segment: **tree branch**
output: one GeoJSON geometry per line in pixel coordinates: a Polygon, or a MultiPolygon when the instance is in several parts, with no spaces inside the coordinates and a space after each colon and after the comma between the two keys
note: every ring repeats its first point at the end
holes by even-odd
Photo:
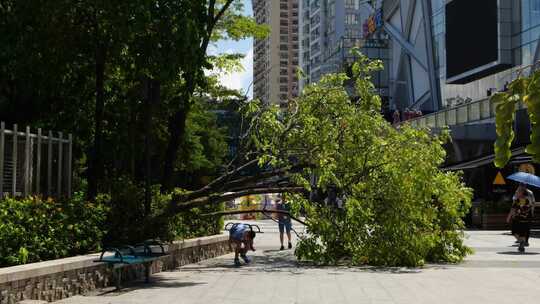
{"type": "Polygon", "coordinates": [[[257,163],[258,159],[254,159],[238,167],[233,170],[222,175],[200,189],[186,194],[178,196],[178,200],[187,201],[195,199],[199,197],[208,195],[212,191],[217,187],[227,182],[231,177],[236,176],[240,172],[245,169],[257,163]]]}
{"type": "Polygon", "coordinates": [[[222,211],[204,214],[200,216],[215,216],[232,215],[236,214],[257,213],[270,213],[283,214],[288,216],[292,219],[296,221],[305,226],[307,226],[307,223],[292,215],[289,212],[281,210],[256,209],[252,210],[240,210],[222,211]]]}
{"type": "Polygon", "coordinates": [[[205,54],[209,43],[215,26],[219,20],[224,14],[225,12],[230,6],[234,0],[227,0],[227,1],[219,11],[217,15],[214,17],[215,8],[215,4],[216,0],[210,0],[208,11],[208,19],[206,36],[204,38],[201,47],[201,48],[205,54]]]}
{"type": "Polygon", "coordinates": [[[272,193],[281,193],[294,192],[299,193],[305,191],[305,187],[263,187],[261,188],[257,188],[247,189],[235,192],[230,193],[226,193],[215,195],[210,195],[203,197],[198,198],[185,202],[173,201],[174,207],[175,211],[179,211],[189,209],[201,205],[206,205],[212,203],[219,203],[229,201],[233,199],[249,195],[272,193]]]}

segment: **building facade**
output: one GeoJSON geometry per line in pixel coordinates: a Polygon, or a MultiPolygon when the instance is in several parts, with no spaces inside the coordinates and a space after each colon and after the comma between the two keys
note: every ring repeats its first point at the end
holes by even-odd
{"type": "MultiPolygon", "coordinates": [[[[356,59],[351,52],[352,48],[356,48],[369,57],[375,59],[381,59],[385,65],[389,65],[389,56],[388,41],[383,33],[367,36],[364,29],[367,20],[373,14],[371,6],[365,0],[300,0],[300,66],[304,73],[304,78],[300,79],[301,90],[305,85],[319,81],[323,75],[340,71],[346,71],[356,59]]],[[[379,94],[385,99],[388,94],[388,68],[372,76],[379,94]]]]}
{"type": "Polygon", "coordinates": [[[254,41],[254,52],[253,79],[254,87],[253,92],[254,98],[258,98],[267,104],[278,104],[285,108],[288,100],[298,95],[298,83],[297,68],[299,64],[298,52],[299,50],[299,37],[298,33],[299,7],[298,0],[252,0],[253,10],[254,16],[257,23],[269,25],[270,33],[268,37],[264,39],[254,41]]]}
{"type": "Polygon", "coordinates": [[[465,102],[485,98],[494,91],[503,90],[507,84],[521,73],[529,73],[532,64],[540,60],[540,0],[492,0],[478,1],[456,0],[385,0],[383,4],[384,12],[384,30],[390,35],[393,67],[390,72],[392,104],[398,109],[415,108],[433,112],[465,102]]]}

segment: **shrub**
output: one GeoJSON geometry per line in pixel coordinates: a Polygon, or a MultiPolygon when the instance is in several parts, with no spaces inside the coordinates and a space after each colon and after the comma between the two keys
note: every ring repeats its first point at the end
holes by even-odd
{"type": "Polygon", "coordinates": [[[97,203],[90,203],[84,200],[84,194],[79,192],[74,194],[73,198],[56,200],[38,197],[18,198],[6,198],[0,202],[0,253],[0,266],[8,266],[59,258],[81,254],[99,250],[107,211],[104,205],[97,203]]]}
{"type": "MultiPolygon", "coordinates": [[[[166,208],[171,199],[171,194],[164,194],[160,192],[160,185],[152,185],[152,203],[150,216],[146,217],[144,213],[144,187],[138,185],[127,178],[120,178],[109,182],[109,195],[102,196],[102,202],[108,206],[110,211],[107,217],[107,232],[103,240],[104,245],[125,244],[134,244],[148,239],[155,238],[166,241],[210,235],[219,233],[223,227],[223,220],[219,218],[202,218],[200,214],[223,210],[223,204],[195,208],[180,213],[163,221],[155,221],[156,217],[166,208]]],[[[177,193],[186,191],[181,189],[176,189],[177,193]]]]}

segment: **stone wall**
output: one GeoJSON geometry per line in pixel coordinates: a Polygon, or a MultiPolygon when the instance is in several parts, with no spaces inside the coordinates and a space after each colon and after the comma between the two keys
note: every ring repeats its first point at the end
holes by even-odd
{"type": "MultiPolygon", "coordinates": [[[[93,262],[99,258],[99,253],[87,255],[4,268],[0,268],[0,304],[13,304],[26,299],[54,301],[100,288],[114,285],[113,271],[105,263],[93,262]]],[[[173,269],[180,266],[223,255],[229,252],[228,238],[225,234],[174,242],[169,245],[168,254],[153,262],[151,269],[152,273],[173,269]]],[[[144,267],[140,265],[132,265],[122,268],[122,282],[144,278],[144,267]]]]}

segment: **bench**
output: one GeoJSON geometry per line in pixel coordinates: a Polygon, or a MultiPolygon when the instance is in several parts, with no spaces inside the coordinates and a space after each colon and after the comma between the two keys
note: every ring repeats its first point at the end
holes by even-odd
{"type": "Polygon", "coordinates": [[[165,249],[165,245],[156,240],[148,240],[144,242],[133,246],[127,245],[122,245],[114,247],[107,247],[102,251],[99,259],[93,262],[98,262],[107,263],[113,270],[113,275],[115,278],[115,284],[117,290],[121,289],[121,282],[122,278],[121,273],[121,268],[131,265],[143,265],[145,269],[145,282],[148,283],[150,274],[150,267],[152,262],[168,254],[165,249]],[[104,255],[107,253],[114,253],[111,255],[104,255]]]}

